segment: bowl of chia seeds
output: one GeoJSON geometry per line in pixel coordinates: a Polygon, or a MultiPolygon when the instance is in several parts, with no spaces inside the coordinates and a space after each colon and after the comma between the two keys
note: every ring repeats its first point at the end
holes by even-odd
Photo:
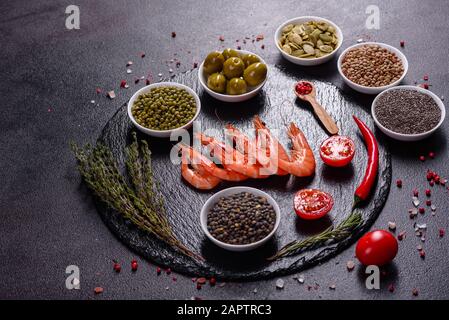
{"type": "Polygon", "coordinates": [[[404,86],[406,85],[387,89],[380,94],[373,100],[371,111],[374,121],[380,130],[388,136],[401,141],[417,141],[426,138],[438,129],[445,119],[445,107],[440,98],[429,90],[416,86],[404,86]]]}
{"type": "Polygon", "coordinates": [[[280,221],[280,210],[278,205],[274,199],[269,195],[261,190],[249,187],[232,187],[221,191],[215,194],[206,201],[201,211],[200,218],[201,227],[207,237],[216,245],[224,249],[238,252],[251,250],[261,246],[271,239],[278,228],[280,221]]]}
{"type": "Polygon", "coordinates": [[[171,82],[161,82],[148,85],[138,90],[129,100],[127,110],[128,116],[136,128],[140,131],[151,136],[162,138],[170,137],[172,133],[177,134],[183,129],[189,129],[199,115],[201,108],[201,103],[197,94],[190,88],[182,84],[171,82]]]}

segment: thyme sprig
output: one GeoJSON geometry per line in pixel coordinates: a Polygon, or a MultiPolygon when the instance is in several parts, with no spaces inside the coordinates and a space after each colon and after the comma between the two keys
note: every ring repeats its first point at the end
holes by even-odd
{"type": "Polygon", "coordinates": [[[187,248],[174,234],[167,217],[164,200],[157,182],[154,178],[151,166],[151,152],[146,141],[138,142],[135,133],[133,133],[133,141],[126,149],[126,166],[130,182],[121,174],[117,164],[109,148],[102,144],[98,144],[94,147],[89,144],[83,147],[79,147],[72,142],[71,146],[78,163],[78,169],[88,187],[106,204],[121,214],[124,218],[129,220],[141,229],[148,232],[183,254],[195,260],[204,260],[201,256],[187,248]]]}
{"type": "Polygon", "coordinates": [[[286,245],[282,248],[273,256],[267,259],[271,261],[278,259],[288,256],[294,255],[309,249],[316,248],[323,245],[329,241],[338,241],[347,238],[351,233],[355,229],[361,225],[363,221],[362,215],[358,212],[352,211],[348,217],[335,227],[332,226],[327,229],[319,234],[315,235],[303,240],[297,240],[293,241],[286,245]]]}

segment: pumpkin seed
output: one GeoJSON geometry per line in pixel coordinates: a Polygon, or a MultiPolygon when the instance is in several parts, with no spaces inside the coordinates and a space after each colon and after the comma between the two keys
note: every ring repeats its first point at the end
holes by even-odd
{"type": "Polygon", "coordinates": [[[339,40],[336,34],[336,28],[324,22],[318,21],[310,21],[300,24],[289,24],[282,29],[282,35],[278,42],[283,51],[292,56],[311,59],[312,58],[317,58],[328,54],[334,51],[338,47],[339,40]]]}
{"type": "Polygon", "coordinates": [[[314,47],[308,44],[304,44],[303,47],[303,51],[304,49],[305,53],[310,54],[314,54],[315,52],[315,51],[314,47]]]}
{"type": "Polygon", "coordinates": [[[319,45],[319,50],[326,53],[329,53],[333,51],[333,47],[329,45],[321,45],[320,47],[319,45]]]}

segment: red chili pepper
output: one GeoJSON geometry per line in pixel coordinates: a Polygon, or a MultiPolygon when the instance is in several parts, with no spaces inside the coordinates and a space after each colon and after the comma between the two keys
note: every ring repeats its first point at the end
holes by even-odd
{"type": "Polygon", "coordinates": [[[360,132],[361,132],[366,144],[368,155],[368,161],[367,166],[364,177],[361,183],[355,192],[354,202],[354,206],[358,204],[359,202],[367,199],[371,191],[376,180],[378,169],[379,156],[378,145],[373,133],[366,125],[366,124],[361,121],[357,117],[353,116],[353,118],[359,128],[360,132]]]}

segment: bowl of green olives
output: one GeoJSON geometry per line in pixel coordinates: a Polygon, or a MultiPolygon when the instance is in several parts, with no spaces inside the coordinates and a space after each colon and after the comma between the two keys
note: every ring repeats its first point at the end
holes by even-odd
{"type": "Polygon", "coordinates": [[[214,51],[209,53],[199,68],[199,82],[206,92],[213,97],[221,101],[228,102],[241,102],[249,99],[255,96],[262,88],[266,82],[268,70],[265,61],[259,56],[251,52],[244,50],[236,50],[229,48],[222,51],[214,51]]]}
{"type": "Polygon", "coordinates": [[[275,45],[285,59],[295,64],[306,66],[315,66],[326,62],[333,58],[341,46],[343,41],[343,34],[340,28],[333,22],[324,18],[313,16],[303,16],[288,20],[281,24],[276,31],[274,37],[275,45]]]}
{"type": "Polygon", "coordinates": [[[201,108],[201,103],[199,98],[195,91],[185,85],[173,82],[161,82],[148,85],[142,88],[135,93],[128,102],[127,109],[128,116],[136,128],[140,131],[151,136],[162,138],[166,138],[181,131],[181,130],[190,128],[199,115],[201,108]]]}

